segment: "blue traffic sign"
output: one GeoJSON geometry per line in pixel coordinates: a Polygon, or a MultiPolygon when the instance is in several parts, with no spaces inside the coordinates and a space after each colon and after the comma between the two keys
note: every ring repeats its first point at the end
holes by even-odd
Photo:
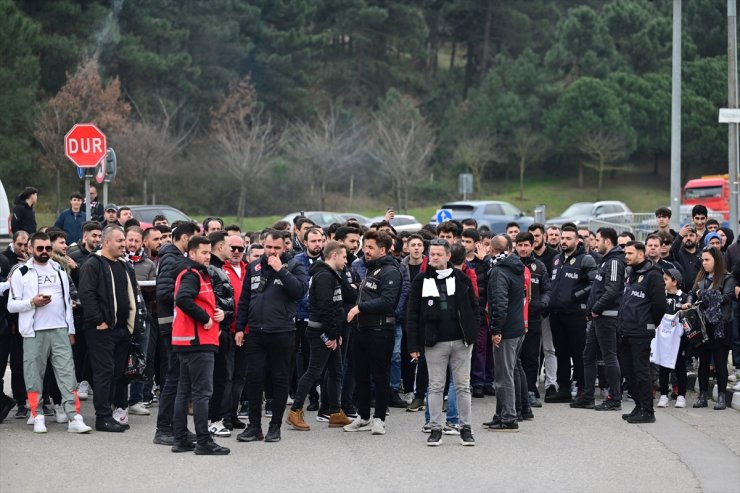
{"type": "Polygon", "coordinates": [[[452,210],[448,209],[441,209],[437,211],[436,215],[436,219],[438,223],[440,223],[451,220],[452,218],[452,210]]]}
{"type": "Polygon", "coordinates": [[[84,168],[78,167],[76,167],[77,171],[77,174],[80,179],[84,179],[84,172],[85,174],[84,168]]]}

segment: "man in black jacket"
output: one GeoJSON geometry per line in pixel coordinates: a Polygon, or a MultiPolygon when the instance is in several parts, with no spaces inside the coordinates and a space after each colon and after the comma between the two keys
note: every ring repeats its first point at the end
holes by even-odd
{"type": "MultiPolygon", "coordinates": [[[[224,312],[224,319],[219,322],[219,346],[214,358],[213,385],[213,392],[209,405],[209,431],[216,436],[231,436],[231,429],[246,427],[240,421],[232,419],[232,411],[231,388],[233,378],[234,366],[233,340],[231,330],[231,325],[234,320],[235,307],[234,290],[228,275],[224,269],[224,262],[230,258],[231,250],[226,241],[226,231],[214,231],[207,236],[211,242],[211,255],[207,270],[210,277],[216,301],[216,307],[224,312]]],[[[220,223],[211,220],[211,227],[220,223]]]]}
{"type": "Polygon", "coordinates": [[[262,440],[269,442],[278,442],[281,438],[280,428],[288,396],[290,361],[293,354],[295,326],[294,322],[298,301],[302,299],[307,289],[308,275],[302,264],[294,259],[288,259],[282,233],[271,229],[266,235],[264,242],[265,253],[257,260],[251,263],[243,282],[243,287],[238,305],[235,340],[238,346],[246,345],[247,372],[246,383],[248,399],[250,403],[249,424],[246,430],[238,435],[237,440],[247,442],[262,440]],[[261,424],[262,409],[261,405],[264,387],[266,362],[269,357],[270,364],[268,370],[272,379],[273,391],[273,412],[267,435],[263,435],[261,424]],[[249,333],[244,337],[248,325],[249,333]]]}
{"type": "Polygon", "coordinates": [[[682,289],[689,293],[693,287],[694,282],[698,273],[701,268],[701,255],[699,245],[699,237],[696,228],[689,223],[681,229],[671,245],[670,253],[675,262],[679,264],[682,270],[682,274],[684,279],[682,289]]]}
{"type": "Polygon", "coordinates": [[[97,254],[90,256],[80,269],[80,286],[78,291],[81,303],[84,307],[83,324],[89,349],[89,354],[95,387],[94,399],[96,418],[95,428],[99,431],[120,432],[128,429],[127,415],[113,417],[111,408],[112,398],[115,394],[116,381],[124,372],[131,337],[135,330],[138,288],[133,267],[123,259],[125,252],[125,237],[121,228],[109,228],[103,233],[101,250],[97,254]]]}
{"type": "Polygon", "coordinates": [[[510,254],[511,239],[507,236],[499,235],[492,239],[492,247],[495,251],[494,263],[489,276],[488,301],[491,318],[491,332],[494,348],[495,382],[497,394],[496,410],[491,422],[483,423],[491,431],[518,431],[514,371],[521,352],[525,334],[524,310],[525,290],[524,265],[518,257],[510,254]]]}
{"type": "Polygon", "coordinates": [[[181,222],[172,230],[172,243],[164,245],[159,252],[159,259],[156,288],[158,319],[160,334],[166,354],[167,368],[164,381],[161,385],[161,390],[157,420],[157,426],[153,443],[158,444],[172,446],[174,441],[174,436],[172,430],[172,423],[174,408],[174,401],[176,397],[180,371],[180,365],[176,354],[172,353],[172,345],[171,336],[174,311],[174,289],[176,277],[188,264],[185,254],[189,240],[197,233],[197,224],[190,222],[181,222]]]}
{"type": "Polygon", "coordinates": [[[655,422],[652,393],[650,362],[650,348],[651,342],[666,310],[666,301],[665,286],[661,270],[645,257],[645,245],[639,242],[629,242],[625,248],[625,257],[628,267],[626,275],[626,285],[619,309],[618,323],[621,334],[620,351],[623,374],[628,378],[631,393],[635,402],[635,407],[631,413],[621,416],[630,423],[650,423],[655,422]]]}
{"type": "Polygon", "coordinates": [[[597,231],[597,247],[603,258],[597,272],[587,304],[587,311],[590,315],[590,322],[587,326],[586,341],[583,355],[584,367],[583,393],[571,404],[572,408],[596,409],[600,411],[621,410],[621,376],[617,353],[617,315],[624,285],[625,264],[623,251],[617,244],[617,232],[611,228],[602,228],[597,231]],[[597,367],[597,354],[600,350],[603,359],[610,390],[609,397],[598,406],[594,406],[594,391],[597,367]]]}
{"type": "Polygon", "coordinates": [[[392,244],[392,239],[385,231],[370,231],[366,234],[363,249],[367,272],[360,286],[357,304],[347,313],[347,322],[357,319],[357,330],[353,337],[354,372],[357,387],[359,416],[343,429],[348,432],[369,431],[376,435],[385,435],[385,420],[389,396],[388,392],[390,363],[395,339],[395,308],[400,298],[402,285],[402,276],[393,257],[389,254],[392,244]],[[370,420],[371,376],[376,406],[374,417],[370,420]]]}
{"type": "Polygon", "coordinates": [[[557,376],[558,390],[554,393],[547,392],[545,398],[546,403],[569,403],[571,399],[570,385],[571,381],[571,359],[573,367],[573,380],[577,381],[579,386],[583,388],[583,352],[586,336],[586,304],[597,267],[594,259],[579,241],[575,227],[564,225],[561,235],[561,254],[553,260],[552,273],[552,293],[550,305],[550,322],[557,359],[557,376]]]}
{"type": "Polygon", "coordinates": [[[310,389],[320,377],[326,367],[328,380],[321,386],[328,395],[325,399],[328,405],[329,427],[342,427],[351,422],[340,408],[341,383],[343,374],[341,346],[344,342],[342,337],[344,313],[343,305],[345,297],[356,298],[356,294],[346,278],[340,273],[346,266],[347,254],[346,247],[334,241],[330,241],[323,249],[322,259],[315,260],[308,271],[311,277],[308,299],[309,320],[306,330],[306,339],[310,347],[310,357],[307,369],[298,382],[295,399],[286,422],[299,431],[307,431],[311,427],[304,421],[303,406],[310,389]]]}
{"type": "Polygon", "coordinates": [[[425,273],[416,277],[412,283],[407,312],[407,347],[412,359],[418,360],[424,350],[429,374],[429,405],[431,432],[426,445],[437,446],[441,444],[442,432],[445,421],[443,417],[443,397],[447,376],[448,364],[451,369],[458,404],[460,424],[460,437],[462,445],[470,446],[475,445],[470,423],[471,413],[470,374],[471,355],[480,325],[478,302],[470,277],[450,264],[450,244],[445,240],[438,239],[432,241],[429,248],[429,267],[425,273]]]}
{"type": "Polygon", "coordinates": [[[38,190],[33,187],[27,187],[21,194],[16,197],[15,206],[12,213],[11,222],[11,229],[13,232],[24,231],[30,235],[37,231],[37,225],[33,206],[37,203],[38,197],[38,190]]]}

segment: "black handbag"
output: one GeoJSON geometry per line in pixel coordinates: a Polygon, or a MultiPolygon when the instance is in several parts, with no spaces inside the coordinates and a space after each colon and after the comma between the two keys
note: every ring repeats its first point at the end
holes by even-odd
{"type": "Polygon", "coordinates": [[[146,366],[146,359],[138,343],[131,343],[129,347],[127,363],[125,375],[128,381],[143,380],[146,366]]]}
{"type": "Polygon", "coordinates": [[[703,314],[698,306],[694,306],[694,307],[681,311],[680,320],[685,334],[688,341],[696,348],[708,340],[707,332],[703,314]]]}

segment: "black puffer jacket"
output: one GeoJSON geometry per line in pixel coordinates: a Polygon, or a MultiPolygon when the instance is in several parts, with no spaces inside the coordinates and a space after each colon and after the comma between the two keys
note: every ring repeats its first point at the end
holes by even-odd
{"type": "Polygon", "coordinates": [[[224,312],[224,320],[218,324],[220,329],[229,331],[234,318],[235,309],[234,290],[228,275],[223,269],[224,262],[214,255],[211,255],[210,264],[207,269],[212,285],[216,301],[216,307],[220,309],[224,312]]]}
{"type": "Polygon", "coordinates": [[[491,323],[491,331],[492,335],[500,334],[505,339],[520,337],[525,334],[524,317],[524,265],[516,255],[511,254],[504,259],[495,263],[489,273],[488,300],[491,323]]]}
{"type": "Polygon", "coordinates": [[[158,307],[159,327],[161,333],[171,333],[172,318],[174,314],[174,293],[175,281],[180,272],[189,266],[188,258],[172,243],[163,246],[159,253],[159,261],[156,288],[156,295],[158,307]]]}
{"type": "MultiPolygon", "coordinates": [[[[435,279],[438,271],[429,266],[426,272],[420,274],[413,281],[411,286],[407,310],[406,327],[408,352],[422,352],[425,346],[432,346],[436,343],[439,317],[434,316],[435,303],[433,297],[422,297],[423,286],[424,280],[428,278],[435,279]]],[[[464,341],[467,345],[474,344],[481,323],[479,315],[478,302],[473,285],[469,277],[459,269],[453,269],[453,274],[455,278],[455,303],[458,308],[457,317],[461,327],[464,341]]]]}
{"type": "Polygon", "coordinates": [[[571,255],[567,256],[563,252],[554,259],[551,271],[552,289],[550,308],[550,313],[573,314],[585,311],[586,304],[597,269],[596,263],[593,257],[587,254],[583,245],[579,244],[571,255]]]}
{"type": "Polygon", "coordinates": [[[15,206],[12,213],[11,222],[11,228],[13,232],[21,231],[25,231],[30,235],[37,232],[37,226],[34,209],[29,206],[25,200],[20,197],[20,195],[15,198],[15,206]]]}

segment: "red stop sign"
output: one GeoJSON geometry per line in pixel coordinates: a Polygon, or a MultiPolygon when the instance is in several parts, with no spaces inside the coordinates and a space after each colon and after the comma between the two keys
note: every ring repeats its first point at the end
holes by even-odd
{"type": "Polygon", "coordinates": [[[94,167],[105,157],[107,150],[105,135],[93,124],[75,124],[65,137],[65,155],[76,165],[83,168],[94,167]]]}

